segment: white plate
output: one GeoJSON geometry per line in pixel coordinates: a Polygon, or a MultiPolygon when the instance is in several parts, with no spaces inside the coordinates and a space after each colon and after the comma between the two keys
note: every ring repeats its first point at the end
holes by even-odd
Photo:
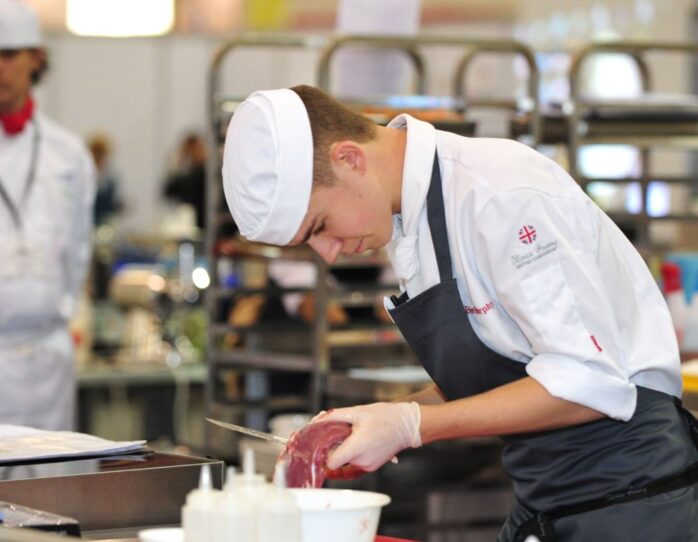
{"type": "Polygon", "coordinates": [[[156,528],[143,530],[138,532],[138,538],[140,542],[183,542],[184,540],[183,530],[180,528],[156,528]]]}

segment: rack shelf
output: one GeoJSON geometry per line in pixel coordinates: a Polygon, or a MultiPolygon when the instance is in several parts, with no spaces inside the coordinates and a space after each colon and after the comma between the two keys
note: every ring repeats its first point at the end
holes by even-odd
{"type": "Polygon", "coordinates": [[[259,351],[252,352],[235,350],[229,351],[214,351],[209,356],[210,362],[221,366],[247,368],[248,369],[272,369],[276,370],[305,372],[310,371],[314,368],[314,361],[312,357],[303,355],[297,355],[284,353],[259,351]]]}
{"type": "Polygon", "coordinates": [[[690,177],[670,176],[666,179],[652,171],[650,153],[653,149],[666,148],[698,150],[698,97],[692,95],[674,96],[651,93],[651,72],[646,60],[647,54],[655,52],[672,53],[694,56],[698,53],[698,45],[691,43],[641,42],[618,42],[590,43],[573,56],[570,72],[570,85],[571,97],[567,122],[567,138],[570,173],[586,189],[591,183],[600,182],[626,183],[635,182],[640,184],[642,209],[636,214],[612,212],[608,213],[615,222],[636,228],[636,245],[646,251],[657,252],[650,234],[650,228],[653,223],[675,221],[694,223],[698,220],[698,216],[690,213],[670,213],[659,216],[650,215],[647,208],[649,186],[654,180],[675,184],[696,185],[696,180],[690,177]],[[591,57],[608,53],[627,55],[637,66],[642,79],[643,95],[635,99],[589,99],[582,94],[580,82],[582,68],[591,57]],[[609,144],[634,146],[640,150],[641,174],[638,178],[608,179],[589,178],[582,175],[579,164],[579,151],[584,145],[609,144]]]}

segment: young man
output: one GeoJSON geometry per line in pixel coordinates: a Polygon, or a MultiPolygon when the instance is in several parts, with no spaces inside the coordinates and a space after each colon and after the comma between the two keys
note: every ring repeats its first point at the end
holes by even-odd
{"type": "Polygon", "coordinates": [[[0,231],[0,391],[0,423],[23,425],[56,430],[73,429],[75,417],[75,389],[73,345],[67,324],[75,309],[88,267],[91,249],[92,208],[94,196],[94,169],[86,148],[79,139],[37,111],[31,94],[32,86],[38,83],[46,69],[46,55],[36,14],[21,0],[0,0],[0,231]]]}
{"type": "Polygon", "coordinates": [[[385,300],[392,317],[436,384],[398,403],[382,403],[335,410],[317,418],[350,422],[354,432],[328,459],[330,469],[348,463],[373,471],[404,449],[451,438],[499,435],[504,439],[503,465],[514,482],[516,501],[498,540],[523,540],[532,533],[542,540],[698,541],[698,503],[695,486],[698,455],[693,417],[680,407],[681,384],[678,349],[666,304],[641,258],[620,231],[559,166],[524,145],[506,140],[465,138],[438,130],[407,115],[399,115],[386,127],[377,127],[310,86],[253,93],[236,111],[228,129],[222,175],[227,201],[241,232],[247,239],[282,245],[308,244],[330,264],[340,255],[385,247],[401,284],[402,296],[385,300]]]}

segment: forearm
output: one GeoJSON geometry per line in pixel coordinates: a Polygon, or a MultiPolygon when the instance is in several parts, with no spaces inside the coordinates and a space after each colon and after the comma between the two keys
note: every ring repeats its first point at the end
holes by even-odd
{"type": "Polygon", "coordinates": [[[456,438],[502,435],[546,430],[581,424],[603,418],[604,414],[575,403],[553,397],[544,387],[530,376],[517,381],[471,397],[439,404],[422,403],[420,429],[423,443],[456,438]]]}
{"type": "Polygon", "coordinates": [[[400,398],[391,402],[409,402],[413,401],[423,405],[433,405],[445,403],[445,398],[436,384],[433,384],[417,392],[400,398]]]}

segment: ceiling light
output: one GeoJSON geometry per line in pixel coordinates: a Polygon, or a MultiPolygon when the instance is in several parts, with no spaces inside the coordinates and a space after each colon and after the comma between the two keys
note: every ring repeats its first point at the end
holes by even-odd
{"type": "Polygon", "coordinates": [[[174,25],[174,0],[68,0],[66,21],[68,29],[75,34],[87,36],[122,37],[162,35],[168,33],[174,25]]]}

